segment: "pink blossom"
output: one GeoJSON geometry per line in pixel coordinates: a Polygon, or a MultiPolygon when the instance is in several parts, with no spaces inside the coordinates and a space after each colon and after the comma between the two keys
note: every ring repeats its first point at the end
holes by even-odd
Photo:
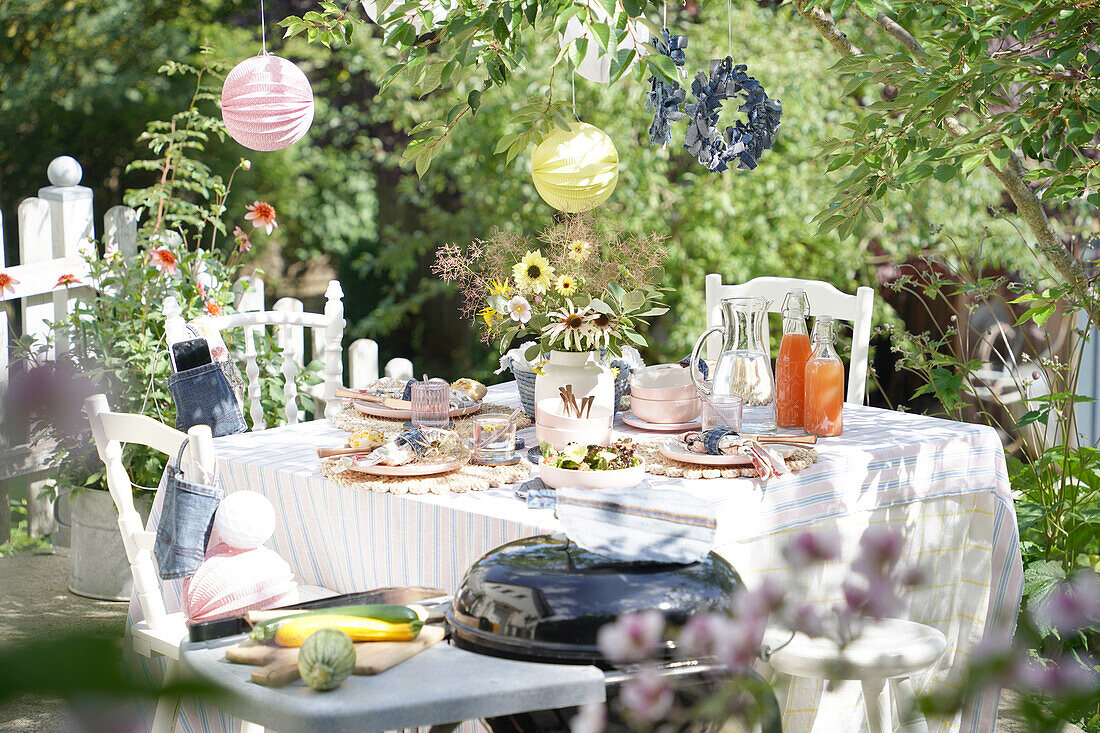
{"type": "Polygon", "coordinates": [[[726,648],[729,644],[727,638],[732,632],[732,620],[727,616],[717,613],[700,613],[690,617],[684,626],[677,644],[677,654],[686,659],[693,659],[717,656],[717,648],[726,648]]]}
{"type": "Polygon", "coordinates": [[[734,669],[749,669],[758,658],[766,626],[766,619],[759,617],[745,617],[735,619],[731,622],[722,636],[716,639],[716,656],[719,661],[734,669]]]}
{"type": "Polygon", "coordinates": [[[900,577],[900,581],[903,586],[912,587],[920,586],[928,582],[928,574],[924,568],[916,565],[909,565],[902,573],[900,577]]]}
{"type": "Polygon", "coordinates": [[[840,555],[840,535],[837,531],[815,530],[806,530],[795,535],[792,541],[783,551],[784,556],[793,568],[802,568],[811,564],[836,560],[840,555]]]}
{"type": "Polygon", "coordinates": [[[168,248],[157,248],[149,251],[149,257],[152,264],[163,274],[174,274],[177,269],[177,258],[168,248]]]}
{"type": "Polygon", "coordinates": [[[603,704],[589,704],[580,706],[578,713],[570,722],[570,733],[601,733],[604,729],[607,717],[606,708],[603,704]]]}
{"type": "Polygon", "coordinates": [[[14,294],[15,290],[14,286],[19,284],[19,281],[15,280],[10,274],[0,272],[0,296],[2,296],[6,290],[14,294]]]}
{"type": "Polygon", "coordinates": [[[239,251],[243,253],[250,251],[252,244],[249,235],[238,226],[237,225],[231,233],[239,251]]]}
{"type": "Polygon", "coordinates": [[[664,678],[651,668],[647,668],[623,684],[620,698],[625,707],[638,718],[644,721],[654,722],[663,719],[671,709],[674,699],[674,692],[664,678]]]}
{"type": "Polygon", "coordinates": [[[653,657],[661,645],[665,624],[664,616],[659,612],[650,610],[637,613],[625,614],[612,623],[604,626],[598,631],[597,640],[600,651],[615,664],[637,662],[653,657]]]}
{"type": "Polygon", "coordinates": [[[867,576],[856,574],[843,581],[842,588],[846,604],[854,613],[879,619],[895,616],[902,606],[897,594],[893,579],[881,576],[867,576]]]}
{"type": "Polygon", "coordinates": [[[271,204],[257,200],[253,204],[246,206],[248,213],[244,216],[245,220],[252,221],[254,228],[264,228],[268,235],[272,234],[273,230],[278,227],[275,209],[271,204]]]}
{"type": "Polygon", "coordinates": [[[1059,584],[1055,589],[1035,610],[1035,617],[1065,634],[1070,634],[1080,629],[1091,626],[1100,620],[1100,575],[1090,570],[1081,570],[1070,579],[1059,584]]]}
{"type": "Polygon", "coordinates": [[[891,570],[900,558],[904,543],[904,537],[900,532],[884,527],[870,527],[862,535],[859,544],[859,554],[851,566],[854,571],[870,575],[883,575],[891,570]]]}
{"type": "Polygon", "coordinates": [[[1094,668],[1095,662],[1091,659],[1079,660],[1067,657],[1057,661],[1045,659],[1030,658],[1017,665],[1015,677],[1020,685],[1037,692],[1063,696],[1090,693],[1100,687],[1100,677],[1094,668]]]}
{"type": "Polygon", "coordinates": [[[800,604],[796,606],[789,606],[783,615],[785,625],[793,631],[800,632],[810,637],[818,637],[824,633],[822,618],[811,604],[800,604]]]}

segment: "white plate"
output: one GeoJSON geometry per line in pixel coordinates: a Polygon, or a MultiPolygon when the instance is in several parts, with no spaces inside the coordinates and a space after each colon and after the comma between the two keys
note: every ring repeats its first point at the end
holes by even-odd
{"type": "MultiPolygon", "coordinates": [[[[742,455],[714,455],[689,451],[678,439],[669,438],[658,444],[658,450],[662,456],[673,460],[707,466],[726,467],[752,464],[751,457],[742,455]]],[[[766,447],[775,449],[786,459],[801,447],[790,444],[767,444],[766,447]]]]}
{"type": "Polygon", "coordinates": [[[631,413],[627,412],[622,414],[622,419],[625,424],[643,430],[658,432],[680,432],[692,430],[697,430],[701,428],[701,423],[698,419],[690,422],[670,424],[652,423],[642,420],[631,413]]]}
{"type": "Polygon", "coordinates": [[[451,461],[443,463],[412,463],[398,466],[378,465],[360,465],[358,461],[354,461],[350,468],[356,471],[370,475],[408,477],[436,475],[453,471],[460,469],[464,464],[459,461],[451,461]]]}
{"type": "MultiPolygon", "coordinates": [[[[352,405],[355,409],[364,414],[371,416],[399,420],[410,420],[412,416],[412,409],[391,409],[379,404],[352,401],[352,405]]],[[[481,406],[480,402],[467,407],[451,409],[450,414],[451,419],[468,415],[478,411],[481,406]]]]}

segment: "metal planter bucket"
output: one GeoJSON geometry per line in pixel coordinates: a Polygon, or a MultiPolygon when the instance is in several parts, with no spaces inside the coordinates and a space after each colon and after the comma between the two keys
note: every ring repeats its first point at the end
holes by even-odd
{"type": "MultiPolygon", "coordinates": [[[[120,601],[130,600],[132,585],[132,576],[118,524],[118,513],[109,492],[104,490],[86,489],[73,497],[70,507],[71,522],[70,591],[78,595],[101,600],[120,601]]],[[[143,519],[147,520],[152,498],[151,493],[147,497],[135,498],[135,503],[143,519]]]]}

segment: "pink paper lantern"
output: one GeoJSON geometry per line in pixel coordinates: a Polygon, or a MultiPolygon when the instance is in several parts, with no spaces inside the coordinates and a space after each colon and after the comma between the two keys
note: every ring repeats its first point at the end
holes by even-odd
{"type": "Polygon", "coordinates": [[[263,54],[245,60],[234,67],[225,79],[221,98],[223,119],[231,137],[243,146],[256,151],[272,151],[282,149],[300,140],[310,127],[314,117],[314,104],[312,90],[305,74],[290,61],[270,54],[263,54]]]}

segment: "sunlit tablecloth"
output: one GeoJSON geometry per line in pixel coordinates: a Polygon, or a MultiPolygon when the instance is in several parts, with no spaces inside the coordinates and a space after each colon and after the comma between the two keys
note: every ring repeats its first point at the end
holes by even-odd
{"type": "MultiPolygon", "coordinates": [[[[712,504],[718,516],[717,550],[737,568],[750,587],[769,575],[791,585],[791,591],[824,608],[840,601],[847,562],[825,564],[793,584],[781,554],[792,533],[806,527],[836,527],[844,540],[844,558],[851,558],[863,530],[884,523],[901,529],[906,536],[903,564],[917,563],[925,569],[929,582],[904,594],[905,617],[939,628],[948,638],[948,651],[931,671],[913,681],[918,691],[951,688],[972,650],[983,638],[993,641],[1011,636],[1019,606],[1022,576],[1017,527],[1001,444],[994,430],[985,427],[866,407],[845,406],[845,435],[819,442],[820,461],[808,469],[765,483],[750,479],[689,480],[649,477],[658,485],[674,484],[712,504]]],[[[226,491],[249,489],[265,494],[274,504],[281,519],[271,544],[307,582],[345,592],[405,584],[456,588],[469,564],[506,541],[558,528],[550,510],[531,510],[513,496],[511,488],[456,495],[393,495],[342,487],[320,477],[315,449],[340,443],[346,435],[324,420],[217,439],[216,443],[226,491]]],[[[865,730],[859,683],[843,683],[826,692],[822,683],[803,679],[778,689],[787,733],[865,730]]],[[[952,719],[929,718],[930,731],[992,731],[998,696],[991,691],[952,719]]],[[[219,730],[226,722],[215,710],[186,706],[181,730],[219,730]]],[[[489,400],[519,406],[513,382],[491,388],[489,400]]],[[[167,600],[178,607],[179,583],[166,583],[167,600]]],[[[617,431],[645,439],[654,438],[619,423],[617,431]]],[[[142,664],[146,674],[156,675],[156,665],[142,664]]]]}

